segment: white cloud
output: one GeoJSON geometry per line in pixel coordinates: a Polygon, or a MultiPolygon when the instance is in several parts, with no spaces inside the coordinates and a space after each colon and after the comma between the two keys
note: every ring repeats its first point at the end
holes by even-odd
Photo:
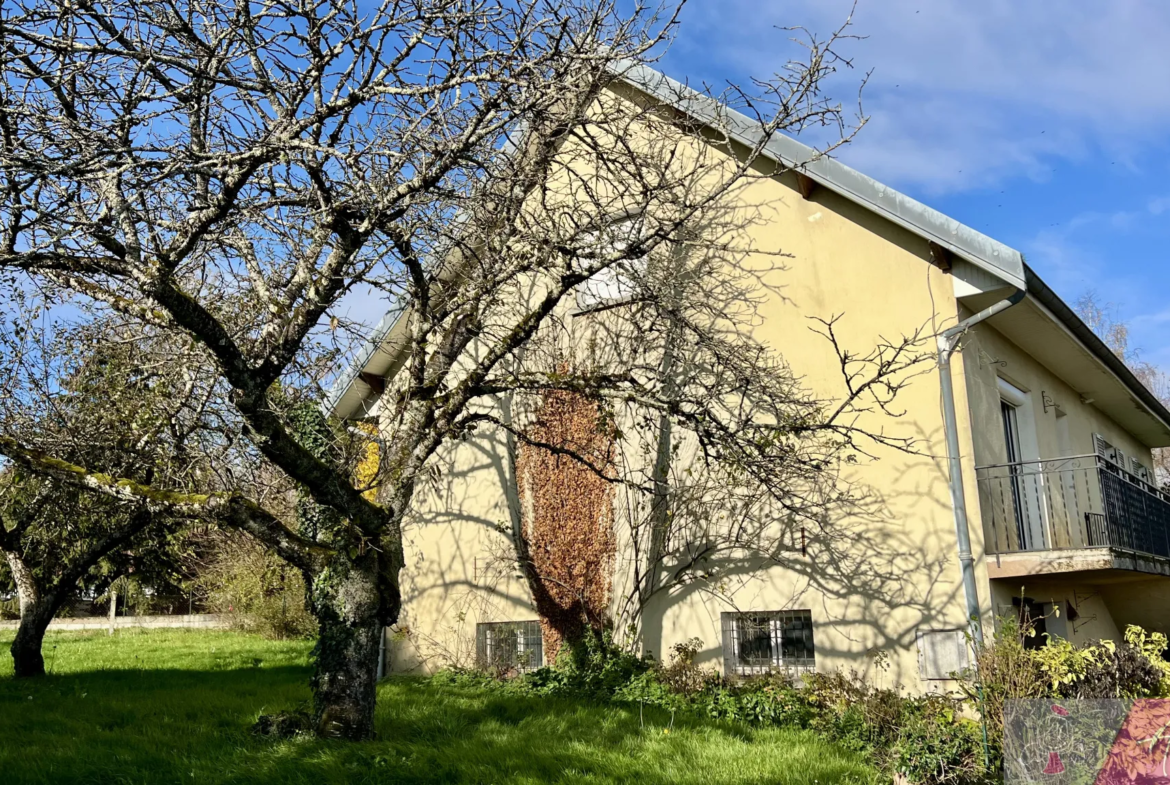
{"type": "MultiPolygon", "coordinates": [[[[932,193],[990,185],[1011,172],[1043,180],[1056,159],[1082,160],[1098,154],[1127,166],[1143,143],[1160,138],[1170,127],[1170,5],[1127,0],[1102,2],[1039,0],[860,0],[853,31],[868,38],[847,44],[858,70],[835,82],[835,93],[844,97],[866,69],[875,70],[864,100],[872,122],[842,158],[880,179],[915,184],[932,193]]],[[[816,31],[827,31],[847,15],[850,3],[842,0],[798,0],[781,4],[747,0],[720,0],[689,6],[672,60],[684,64],[701,58],[719,72],[764,75],[775,70],[792,50],[783,44],[786,34],[774,26],[804,24],[816,31]]]]}
{"type": "Polygon", "coordinates": [[[1170,211],[1170,196],[1164,196],[1153,199],[1148,202],[1147,208],[1152,215],[1160,215],[1164,212],[1170,211]]]}

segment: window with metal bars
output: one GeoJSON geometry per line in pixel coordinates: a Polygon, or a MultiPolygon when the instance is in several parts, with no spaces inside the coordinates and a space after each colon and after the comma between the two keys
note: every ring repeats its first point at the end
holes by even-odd
{"type": "Polygon", "coordinates": [[[815,652],[812,617],[809,610],[726,612],[721,614],[725,674],[745,676],[776,671],[799,673],[815,671],[815,652]]]}
{"type": "Polygon", "coordinates": [[[480,622],[476,628],[476,652],[477,668],[500,673],[517,672],[521,674],[543,666],[543,646],[541,629],[538,621],[480,622]]]}

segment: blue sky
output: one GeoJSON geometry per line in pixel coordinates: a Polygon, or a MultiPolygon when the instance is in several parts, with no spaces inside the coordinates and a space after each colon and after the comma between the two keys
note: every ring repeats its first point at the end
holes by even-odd
{"type": "MultiPolygon", "coordinates": [[[[1132,341],[1145,359],[1170,369],[1170,85],[1170,3],[1100,0],[859,0],[852,32],[867,38],[845,45],[856,69],[834,79],[829,91],[849,105],[864,72],[873,70],[862,100],[869,122],[853,143],[838,153],[839,159],[1022,251],[1036,271],[1068,302],[1091,290],[1132,324],[1132,341]]],[[[678,39],[659,66],[673,77],[718,87],[731,79],[771,75],[793,51],[781,26],[804,25],[816,31],[829,31],[848,16],[851,0],[691,0],[684,13],[678,39]]]]}

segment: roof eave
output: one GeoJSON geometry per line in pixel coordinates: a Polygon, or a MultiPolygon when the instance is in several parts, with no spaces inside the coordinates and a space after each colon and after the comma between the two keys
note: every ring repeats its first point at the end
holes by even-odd
{"type": "MultiPolygon", "coordinates": [[[[767,139],[761,150],[764,155],[786,167],[796,169],[821,186],[831,190],[1001,278],[1005,283],[1020,289],[1025,288],[1024,262],[1020,252],[981,233],[845,165],[823,153],[777,132],[767,139]]],[[[621,80],[637,91],[666,104],[715,130],[726,133],[732,140],[753,149],[765,141],[759,122],[643,64],[627,62],[614,69],[621,80]]]]}
{"type": "Polygon", "coordinates": [[[1029,266],[1024,265],[1028,295],[1041,304],[1063,326],[1136,397],[1152,416],[1170,430],[1170,411],[1137,377],[1124,361],[1115,354],[1103,341],[1029,266]]]}

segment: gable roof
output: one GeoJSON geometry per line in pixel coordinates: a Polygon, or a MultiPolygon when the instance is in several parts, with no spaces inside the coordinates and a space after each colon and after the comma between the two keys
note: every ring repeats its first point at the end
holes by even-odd
{"type": "MultiPolygon", "coordinates": [[[[787,136],[778,133],[772,135],[763,148],[764,155],[803,174],[822,187],[835,192],[897,225],[942,247],[1018,289],[1026,288],[1024,261],[1020,252],[787,136]]],[[[727,133],[733,140],[752,148],[756,147],[764,138],[759,122],[643,64],[629,63],[617,67],[620,78],[635,89],[703,123],[727,133]]]]}
{"type": "MultiPolygon", "coordinates": [[[[1005,286],[1025,291],[1124,387],[1132,393],[1143,410],[1162,427],[1161,443],[1170,444],[1170,412],[1043,281],[1024,262],[1022,253],[791,138],[774,133],[762,148],[764,155],[808,177],[818,185],[832,191],[966,261],[1005,286]]],[[[626,85],[704,124],[728,134],[735,141],[754,148],[764,139],[758,122],[642,63],[621,63],[614,71],[626,85]]],[[[362,377],[365,372],[381,377],[395,368],[402,343],[400,324],[404,309],[398,305],[386,314],[351,362],[333,383],[324,404],[327,413],[348,417],[360,412],[373,389],[362,377]]]]}

